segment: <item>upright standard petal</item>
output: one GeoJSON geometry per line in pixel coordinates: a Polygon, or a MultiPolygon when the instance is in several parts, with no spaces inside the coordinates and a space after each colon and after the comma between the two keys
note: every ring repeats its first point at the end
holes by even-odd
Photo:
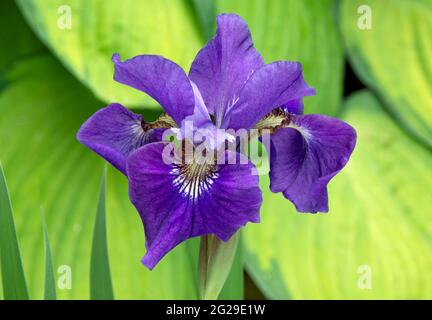
{"type": "Polygon", "coordinates": [[[162,135],[159,129],[152,129],[145,131],[143,127],[144,122],[142,116],[131,112],[120,104],[112,104],[98,111],[93,115],[82,125],[77,134],[77,140],[101,156],[126,175],[126,160],[130,153],[147,143],[158,141],[161,139],[162,135]]]}
{"type": "Polygon", "coordinates": [[[293,202],[298,212],[328,212],[327,183],[347,164],[356,142],[356,133],[352,127],[340,120],[321,115],[292,116],[292,123],[287,127],[278,129],[271,137],[270,166],[270,189],[274,192],[283,192],[284,196],[293,202]]]}
{"type": "Polygon", "coordinates": [[[206,126],[212,125],[214,126],[207,108],[204,101],[202,97],[202,95],[195,83],[191,82],[192,87],[193,89],[195,102],[193,114],[185,118],[184,120],[193,122],[194,127],[197,128],[208,127],[206,126]]]}
{"type": "Polygon", "coordinates": [[[203,96],[205,102],[210,112],[215,115],[217,121],[221,121],[225,112],[235,101],[238,97],[238,93],[246,81],[253,72],[264,64],[260,55],[254,48],[250,32],[247,25],[241,17],[233,14],[222,14],[217,17],[217,32],[215,37],[199,52],[192,65],[189,76],[198,86],[203,96]]]}
{"type": "Polygon", "coordinates": [[[119,55],[115,54],[113,60],[115,67],[114,80],[142,91],[146,93],[156,100],[173,119],[180,126],[183,119],[187,116],[192,114],[194,110],[194,96],[191,84],[186,74],[178,65],[171,61],[160,56],[152,55],[141,55],[125,61],[121,63],[119,55]]]}
{"type": "Polygon", "coordinates": [[[289,62],[281,61],[269,64],[262,67],[253,73],[241,91],[239,99],[235,105],[229,110],[223,124],[222,128],[231,128],[236,130],[242,128],[252,128],[257,122],[274,109],[281,106],[293,104],[297,106],[295,109],[299,113],[299,101],[305,96],[315,95],[315,91],[306,84],[303,78],[301,64],[296,62],[289,62]]]}
{"type": "Polygon", "coordinates": [[[169,147],[169,143],[161,142],[146,145],[135,152],[128,159],[129,194],[132,202],[137,209],[143,222],[145,231],[147,252],[142,261],[150,270],[172,249],[180,243],[189,238],[212,233],[217,235],[222,240],[226,241],[242,226],[248,222],[259,222],[259,209],[262,201],[261,192],[258,185],[258,175],[253,175],[256,171],[252,163],[242,164],[204,164],[200,165],[196,164],[181,165],[173,163],[166,163],[163,156],[165,148],[169,147]]]}
{"type": "Polygon", "coordinates": [[[218,129],[212,121],[209,113],[198,88],[193,82],[191,82],[195,97],[195,106],[193,115],[188,116],[182,121],[182,125],[180,129],[175,129],[172,131],[177,133],[177,138],[181,140],[185,138],[196,143],[201,143],[205,141],[207,146],[212,150],[218,149],[220,146],[224,145],[226,140],[232,142],[235,138],[225,131],[218,129]]]}

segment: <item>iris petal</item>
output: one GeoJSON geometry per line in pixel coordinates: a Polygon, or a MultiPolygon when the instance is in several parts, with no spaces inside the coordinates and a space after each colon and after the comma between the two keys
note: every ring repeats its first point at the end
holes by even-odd
{"type": "Polygon", "coordinates": [[[171,61],[160,56],[152,55],[141,55],[125,61],[121,62],[119,57],[116,53],[113,57],[115,67],[114,80],[142,91],[146,93],[156,100],[175,121],[180,126],[182,120],[187,116],[192,114],[194,110],[194,96],[191,84],[186,74],[178,65],[171,61]]]}
{"type": "Polygon", "coordinates": [[[261,192],[258,185],[258,176],[253,174],[255,169],[252,163],[242,164],[231,164],[209,165],[203,168],[181,167],[175,164],[165,163],[162,154],[168,143],[162,142],[146,145],[132,154],[128,161],[129,194],[132,202],[137,209],[143,222],[145,231],[147,252],[142,261],[150,270],[172,249],[180,243],[192,237],[213,233],[226,242],[241,226],[249,222],[259,222],[259,209],[262,201],[261,192]]]}
{"type": "Polygon", "coordinates": [[[271,137],[270,166],[270,187],[273,192],[283,192],[284,196],[293,202],[299,212],[328,212],[327,184],[347,163],[355,145],[356,139],[356,133],[352,127],[340,120],[321,115],[294,116],[290,127],[282,128],[276,131],[271,137]]]}
{"type": "Polygon", "coordinates": [[[211,114],[216,115],[217,121],[221,121],[225,111],[236,99],[240,90],[248,78],[253,72],[264,64],[260,55],[254,48],[250,32],[247,25],[241,17],[233,14],[222,14],[217,17],[217,31],[216,35],[197,55],[191,67],[189,76],[198,86],[203,96],[205,102],[211,114]]]}
{"type": "Polygon", "coordinates": [[[98,111],[83,124],[77,134],[77,139],[83,144],[101,156],[126,175],[126,159],[130,153],[145,144],[152,142],[159,141],[162,137],[162,133],[157,129],[153,129],[146,131],[143,130],[142,125],[143,117],[132,112],[119,104],[112,104],[98,111]]]}
{"type": "Polygon", "coordinates": [[[293,62],[280,61],[266,65],[255,71],[246,83],[240,93],[239,99],[235,105],[229,110],[224,120],[223,128],[231,128],[236,130],[241,128],[250,129],[262,118],[276,108],[300,99],[306,96],[315,94],[315,90],[307,86],[303,78],[301,63],[293,62]]]}
{"type": "Polygon", "coordinates": [[[298,99],[295,99],[290,101],[285,104],[282,105],[282,109],[286,112],[292,114],[298,115],[302,115],[304,110],[304,107],[302,98],[298,99]]]}

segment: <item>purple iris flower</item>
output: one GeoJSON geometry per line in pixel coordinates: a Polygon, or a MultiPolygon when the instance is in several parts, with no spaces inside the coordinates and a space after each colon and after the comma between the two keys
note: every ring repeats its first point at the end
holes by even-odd
{"type": "MultiPolygon", "coordinates": [[[[300,63],[283,61],[266,64],[254,47],[249,29],[241,17],[229,13],[217,16],[217,34],[196,56],[188,76],[177,64],[160,56],[141,55],[122,62],[117,54],[112,57],[115,67],[114,80],[144,92],[156,100],[166,110],[155,122],[146,122],[142,116],[131,112],[119,104],[112,104],[97,112],[83,124],[77,135],[79,141],[104,158],[127,176],[129,183],[129,195],[144,224],[147,251],[142,261],[150,270],[173,248],[188,238],[212,234],[226,242],[241,227],[249,222],[259,222],[259,214],[262,198],[254,165],[247,159],[241,163],[165,163],[162,153],[171,142],[162,139],[163,130],[170,129],[182,139],[186,120],[191,120],[195,129],[205,128],[219,137],[217,133],[223,129],[266,129],[271,132],[270,155],[270,190],[281,193],[295,205],[299,212],[328,212],[327,184],[346,164],[355,146],[356,134],[353,128],[340,120],[321,115],[303,115],[302,97],[316,94],[304,81],[300,63]]],[[[224,134],[221,142],[210,134],[211,148],[222,150],[224,157],[245,158],[239,150],[227,150],[225,141],[232,142],[232,136],[224,134]]]]}

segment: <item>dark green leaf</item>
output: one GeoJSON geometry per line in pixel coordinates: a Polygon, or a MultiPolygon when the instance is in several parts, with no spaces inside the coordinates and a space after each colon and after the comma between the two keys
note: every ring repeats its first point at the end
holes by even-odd
{"type": "MultiPolygon", "coordinates": [[[[14,63],[25,57],[46,51],[46,49],[33,33],[22,16],[15,3],[13,0],[4,0],[0,2],[0,38],[2,42],[2,49],[0,52],[0,76],[9,67],[14,63]]],[[[0,89],[1,91],[1,79],[0,77],[0,89]]]]}
{"type": "Polygon", "coordinates": [[[90,296],[92,300],[113,300],[114,296],[112,286],[111,275],[109,263],[109,259],[106,230],[106,167],[105,165],[103,174],[99,199],[93,235],[93,240],[90,277],[90,296]]]}
{"type": "Polygon", "coordinates": [[[216,7],[215,0],[192,0],[194,7],[196,13],[199,19],[203,33],[204,38],[206,41],[213,37],[215,31],[216,11],[216,7]]]}
{"type": "Polygon", "coordinates": [[[2,166],[0,162],[0,256],[3,293],[4,299],[9,300],[24,300],[28,299],[28,295],[27,288],[21,257],[15,226],[9,194],[2,166]]]}
{"type": "Polygon", "coordinates": [[[44,300],[56,300],[57,297],[56,292],[56,286],[54,274],[54,269],[52,259],[51,246],[49,241],[48,230],[46,224],[44,213],[42,211],[42,223],[44,236],[45,252],[45,281],[44,300]]]}

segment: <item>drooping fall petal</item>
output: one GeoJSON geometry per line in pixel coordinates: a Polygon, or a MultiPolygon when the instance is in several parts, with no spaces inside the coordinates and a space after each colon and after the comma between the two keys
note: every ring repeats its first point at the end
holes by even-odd
{"type": "Polygon", "coordinates": [[[161,140],[162,135],[160,131],[152,129],[145,132],[142,127],[143,120],[142,116],[134,113],[119,104],[112,104],[98,111],[87,120],[81,127],[77,134],[77,140],[101,156],[124,174],[126,174],[126,160],[130,153],[134,151],[138,148],[148,143],[161,140]]]}
{"type": "Polygon", "coordinates": [[[283,192],[284,196],[293,202],[299,212],[328,212],[327,183],[347,164],[356,142],[356,134],[354,129],[343,121],[323,115],[305,115],[293,117],[290,127],[278,129],[271,137],[270,164],[270,187],[273,192],[283,192]]]}
{"type": "MultiPolygon", "coordinates": [[[[167,142],[147,144],[135,152],[129,157],[127,169],[129,182],[129,194],[132,202],[137,209],[143,222],[145,231],[147,252],[142,261],[150,269],[154,267],[164,255],[180,243],[192,237],[208,234],[214,234],[226,242],[241,226],[249,222],[258,222],[262,198],[254,165],[248,161],[244,164],[201,164],[188,164],[181,165],[164,161],[164,148],[169,147],[167,142]]],[[[241,157],[236,153],[237,158],[241,157]]]]}

